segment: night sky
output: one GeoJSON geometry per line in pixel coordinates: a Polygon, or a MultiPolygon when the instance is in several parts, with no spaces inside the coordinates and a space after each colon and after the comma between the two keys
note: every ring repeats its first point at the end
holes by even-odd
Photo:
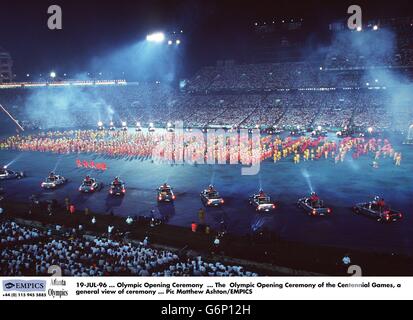
{"type": "Polygon", "coordinates": [[[70,73],[86,71],[93,57],[105,55],[115,49],[142,40],[150,31],[161,30],[170,31],[184,29],[185,44],[182,48],[185,52],[185,63],[189,69],[195,69],[223,57],[230,58],[232,53],[237,51],[237,45],[243,42],[243,37],[251,28],[254,22],[277,18],[306,18],[306,26],[321,32],[325,31],[329,22],[346,18],[347,7],[351,4],[358,4],[362,6],[365,20],[378,17],[399,16],[413,16],[411,1],[309,1],[279,0],[267,1],[259,0],[251,1],[213,0],[131,1],[119,0],[113,1],[81,0],[54,1],[32,0],[3,0],[1,6],[0,33],[0,46],[10,52],[15,63],[15,73],[19,74],[48,72],[52,69],[70,73]],[[52,31],[47,28],[47,8],[54,4],[61,5],[63,12],[63,30],[52,31]]]}

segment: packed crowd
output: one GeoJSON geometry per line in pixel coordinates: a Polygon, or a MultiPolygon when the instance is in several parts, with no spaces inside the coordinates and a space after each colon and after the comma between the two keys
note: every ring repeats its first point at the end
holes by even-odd
{"type": "Polygon", "coordinates": [[[26,276],[30,275],[47,276],[51,267],[60,267],[63,276],[109,276],[113,275],[128,276],[256,276],[254,272],[245,271],[243,267],[225,265],[219,262],[213,263],[205,262],[201,256],[193,258],[181,257],[172,251],[155,249],[148,244],[147,240],[136,245],[129,242],[112,240],[107,238],[86,238],[68,231],[51,236],[51,229],[47,232],[41,232],[36,229],[24,227],[12,222],[6,222],[2,224],[1,230],[6,229],[8,234],[15,234],[9,238],[13,245],[0,249],[0,276],[26,276]],[[20,237],[31,241],[19,244],[20,237]],[[39,234],[47,235],[47,239],[39,240],[39,234]]]}
{"type": "Polygon", "coordinates": [[[27,151],[50,152],[59,154],[80,153],[89,153],[110,155],[114,157],[119,155],[126,156],[132,156],[147,157],[151,156],[156,145],[163,139],[163,135],[158,135],[139,133],[128,134],[122,131],[75,130],[69,131],[56,131],[24,136],[18,135],[9,138],[0,143],[0,147],[14,149],[21,151],[27,151]]]}
{"type": "Polygon", "coordinates": [[[325,59],[325,67],[338,70],[353,69],[363,69],[373,67],[409,67],[413,66],[412,43],[412,27],[411,22],[406,24],[404,28],[379,28],[374,32],[363,32],[356,34],[345,32],[338,33],[329,47],[325,59]],[[367,47],[362,44],[369,43],[367,47]]]}
{"type": "Polygon", "coordinates": [[[332,159],[336,163],[343,162],[349,155],[354,160],[367,155],[372,156],[376,162],[382,159],[390,159],[397,166],[401,165],[402,154],[394,149],[391,143],[386,139],[376,139],[354,138],[348,137],[338,142],[330,140],[324,137],[320,137],[313,139],[306,137],[294,138],[289,137],[285,140],[277,139],[265,148],[264,156],[272,157],[275,163],[286,158],[291,158],[294,163],[298,164],[302,161],[311,161],[323,159],[332,159]]]}
{"type": "Polygon", "coordinates": [[[223,135],[209,131],[207,135],[199,136],[187,131],[179,132],[136,132],[88,130],[77,130],[75,131],[50,131],[46,133],[27,135],[16,135],[0,141],[0,149],[39,152],[49,152],[59,154],[79,154],[83,153],[104,155],[114,157],[139,158],[143,160],[160,161],[170,163],[216,163],[241,163],[247,165],[258,163],[267,159],[272,159],[276,162],[284,158],[291,158],[295,163],[299,163],[299,159],[309,160],[334,159],[336,163],[345,159],[349,155],[356,159],[367,154],[371,154],[378,159],[382,157],[396,160],[398,154],[387,139],[381,139],[358,137],[354,138],[334,139],[321,136],[306,136],[300,133],[295,137],[289,136],[282,138],[278,135],[262,135],[259,141],[255,142],[248,136],[227,133],[223,135]]]}
{"type": "Polygon", "coordinates": [[[19,242],[30,240],[35,240],[44,235],[42,232],[35,228],[28,228],[20,226],[14,222],[4,222],[0,224],[0,245],[12,244],[16,244],[19,242]]]}
{"type": "Polygon", "coordinates": [[[359,127],[370,128],[380,128],[385,130],[387,129],[391,129],[392,125],[392,119],[385,108],[373,108],[372,107],[361,109],[359,108],[355,114],[353,121],[354,125],[359,127]]]}
{"type": "MultiPolygon", "coordinates": [[[[250,128],[275,126],[282,127],[319,127],[337,129],[353,125],[365,130],[370,127],[379,130],[406,130],[413,121],[411,99],[406,88],[400,95],[399,88],[411,83],[413,76],[412,26],[398,32],[394,40],[387,31],[351,33],[347,32],[338,34],[318,59],[296,62],[249,64],[228,64],[202,68],[196,75],[186,81],[184,86],[178,90],[169,83],[149,82],[97,86],[41,87],[0,89],[0,101],[20,123],[25,129],[76,128],[94,128],[100,120],[107,127],[112,123],[119,128],[125,121],[128,126],[153,124],[158,127],[165,127],[168,122],[183,121],[185,127],[223,126],[228,127],[238,126],[250,128]],[[370,44],[367,46],[358,46],[358,42],[370,44]],[[52,107],[56,116],[49,116],[52,107]]],[[[0,121],[9,120],[5,116],[0,121]]]]}
{"type": "MultiPolygon", "coordinates": [[[[260,91],[270,92],[280,90],[324,88],[361,88],[366,87],[366,83],[373,84],[377,77],[384,74],[387,70],[390,75],[392,72],[392,66],[382,67],[382,72],[373,72],[374,68],[364,69],[357,68],[353,69],[347,69],[351,66],[344,67],[346,64],[339,58],[335,56],[330,58],[333,63],[329,64],[327,68],[322,62],[317,64],[304,62],[286,63],[260,64],[250,64],[238,65],[227,67],[208,67],[201,70],[186,87],[186,91],[190,93],[207,93],[209,94],[225,92],[230,93],[254,93],[260,91]],[[215,70],[215,75],[211,76],[212,70],[215,70]],[[343,68],[337,68],[336,65],[341,65],[343,68]],[[205,79],[205,81],[200,81],[200,79],[205,79]]],[[[410,65],[409,67],[398,67],[397,72],[401,73],[409,79],[413,78],[410,65]]],[[[384,85],[392,85],[384,75],[380,79],[384,85]]],[[[349,58],[343,58],[345,62],[349,58]]],[[[366,57],[366,62],[370,60],[366,57]]]]}
{"type": "MultiPolygon", "coordinates": [[[[159,128],[165,128],[167,124],[182,120],[184,127],[197,127],[202,128],[207,126],[251,128],[277,126],[281,128],[289,128],[299,126],[306,128],[321,126],[326,129],[334,129],[352,125],[365,130],[371,126],[376,130],[405,130],[412,123],[413,115],[409,101],[398,102],[399,106],[392,108],[394,96],[389,89],[383,90],[354,89],[350,90],[294,90],[266,93],[237,94],[233,93],[209,94],[201,94],[177,93],[165,88],[166,92],[159,88],[153,91],[147,86],[143,89],[146,93],[142,92],[137,84],[103,88],[82,88],[81,96],[94,96],[97,102],[87,108],[86,101],[78,105],[75,99],[62,110],[57,105],[57,116],[50,117],[49,105],[37,109],[33,106],[29,107],[21,101],[31,101],[30,91],[23,89],[1,90],[0,99],[3,103],[25,129],[76,128],[96,128],[100,120],[107,129],[112,122],[115,127],[121,127],[124,121],[130,127],[134,127],[138,124],[145,127],[151,124],[159,128]],[[14,102],[8,103],[13,95],[17,98],[14,102]],[[5,95],[9,99],[3,99],[5,95]]],[[[46,94],[47,100],[59,99],[67,93],[65,88],[55,88],[46,94]]],[[[10,121],[4,116],[1,121],[10,121]]]]}
{"type": "Polygon", "coordinates": [[[169,114],[173,112],[173,108],[177,98],[173,89],[169,86],[158,83],[135,83],[127,85],[87,86],[19,88],[6,89],[0,90],[0,102],[26,129],[37,129],[67,127],[85,128],[97,125],[98,121],[103,121],[108,125],[111,120],[119,126],[124,121],[133,126],[139,121],[151,122],[156,121],[162,122],[167,121],[169,114]],[[53,106],[56,116],[50,117],[50,106],[53,106]]]}

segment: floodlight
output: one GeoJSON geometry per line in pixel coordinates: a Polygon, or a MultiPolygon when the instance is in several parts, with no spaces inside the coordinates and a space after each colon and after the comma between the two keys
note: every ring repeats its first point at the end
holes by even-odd
{"type": "Polygon", "coordinates": [[[161,43],[162,42],[165,40],[165,36],[164,33],[160,32],[156,32],[158,33],[152,33],[154,34],[147,35],[146,40],[149,42],[161,43]]]}

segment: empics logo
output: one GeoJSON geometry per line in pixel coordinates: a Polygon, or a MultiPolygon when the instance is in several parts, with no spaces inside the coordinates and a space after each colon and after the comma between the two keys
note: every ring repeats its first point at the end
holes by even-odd
{"type": "Polygon", "coordinates": [[[4,284],[4,288],[8,290],[9,290],[15,287],[14,283],[8,282],[4,284]]]}
{"type": "Polygon", "coordinates": [[[42,280],[3,280],[3,290],[6,292],[14,291],[23,292],[45,292],[46,290],[46,281],[42,280]]]}

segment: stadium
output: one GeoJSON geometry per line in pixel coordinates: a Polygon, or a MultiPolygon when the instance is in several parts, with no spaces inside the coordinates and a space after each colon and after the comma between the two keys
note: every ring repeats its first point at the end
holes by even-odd
{"type": "MultiPolygon", "coordinates": [[[[232,4],[197,5],[181,1],[193,10],[212,10],[209,23],[232,30],[212,43],[217,34],[200,23],[197,31],[193,21],[171,22],[144,28],[140,37],[125,27],[129,36],[98,52],[83,51],[82,62],[73,67],[69,52],[57,57],[59,50],[48,55],[47,44],[42,50],[43,59],[29,58],[8,36],[0,39],[0,116],[0,276],[42,276],[58,272],[66,276],[231,276],[328,275],[349,276],[349,266],[360,266],[364,275],[413,275],[413,221],[411,216],[413,148],[413,11],[388,11],[384,7],[368,11],[361,27],[349,30],[347,6],[331,7],[331,15],[318,21],[306,6],[294,8],[282,15],[266,4],[254,16],[247,5],[232,10],[232,4]],[[224,19],[229,11],[239,18],[234,26],[224,19]]],[[[91,41],[96,34],[85,30],[85,42],[91,41]]],[[[81,36],[83,30],[78,26],[72,38],[81,36]]]]}

